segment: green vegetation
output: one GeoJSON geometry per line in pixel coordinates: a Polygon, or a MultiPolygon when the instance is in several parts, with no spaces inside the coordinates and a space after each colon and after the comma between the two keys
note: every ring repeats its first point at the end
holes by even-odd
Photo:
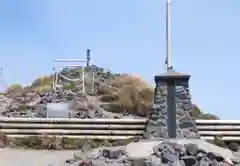
{"type": "Polygon", "coordinates": [[[7,92],[18,91],[24,90],[23,89],[23,87],[19,84],[13,84],[9,86],[7,90],[7,92]]]}
{"type": "Polygon", "coordinates": [[[38,92],[42,92],[46,93],[47,92],[51,92],[53,90],[51,85],[41,85],[43,86],[38,86],[34,88],[33,89],[33,90],[38,92]]]}
{"type": "Polygon", "coordinates": [[[46,135],[34,136],[18,138],[7,138],[4,134],[0,134],[0,148],[7,147],[15,148],[34,149],[50,149],[54,150],[69,149],[79,149],[86,145],[90,148],[97,148],[103,146],[107,147],[108,146],[121,146],[126,145],[132,142],[135,142],[139,140],[139,138],[133,138],[125,140],[104,140],[92,139],[88,140],[72,138],[62,137],[50,136],[46,135]]]}

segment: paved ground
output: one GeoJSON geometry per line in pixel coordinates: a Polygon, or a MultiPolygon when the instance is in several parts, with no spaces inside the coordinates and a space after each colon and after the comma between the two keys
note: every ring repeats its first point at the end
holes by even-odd
{"type": "Polygon", "coordinates": [[[26,150],[6,149],[0,149],[0,165],[3,166],[14,166],[18,165],[27,166],[70,166],[67,164],[65,164],[65,160],[71,158],[73,153],[76,152],[77,152],[77,150],[67,151],[57,151],[37,150],[26,150]]]}
{"type": "MultiPolygon", "coordinates": [[[[78,150],[70,150],[58,151],[36,150],[30,150],[4,149],[0,149],[0,165],[3,166],[14,166],[18,165],[27,166],[70,166],[67,164],[65,164],[65,160],[68,159],[72,158],[72,154],[75,152],[78,152],[78,150]]],[[[127,145],[126,150],[130,158],[131,157],[142,157],[147,156],[153,153],[153,149],[152,151],[153,146],[158,144],[163,140],[157,140],[153,141],[144,141],[136,143],[131,143],[127,145]]],[[[202,140],[192,139],[176,139],[178,140],[173,140],[171,141],[177,142],[181,144],[191,143],[199,145],[201,145],[201,148],[207,151],[211,151],[220,153],[223,156],[230,162],[230,159],[235,158],[239,158],[240,157],[240,153],[233,154],[230,150],[221,148],[202,140]]]]}

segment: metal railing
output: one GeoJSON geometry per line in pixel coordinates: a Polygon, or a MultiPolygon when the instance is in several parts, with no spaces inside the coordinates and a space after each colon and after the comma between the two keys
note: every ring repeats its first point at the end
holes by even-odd
{"type": "MultiPolygon", "coordinates": [[[[5,118],[0,118],[0,132],[5,134],[10,137],[40,136],[44,134],[57,136],[61,136],[73,138],[92,139],[126,139],[142,135],[145,129],[147,123],[147,119],[78,119],[56,118],[7,118],[3,117],[5,118]]],[[[196,120],[196,124],[200,135],[202,139],[210,140],[216,137],[226,141],[240,141],[240,120],[196,120]]]]}
{"type": "Polygon", "coordinates": [[[200,134],[202,139],[208,140],[212,140],[216,138],[216,137],[222,140],[229,141],[240,141],[240,120],[197,120],[195,121],[198,129],[199,134],[200,134]]]}
{"type": "Polygon", "coordinates": [[[39,135],[40,136],[44,134],[57,136],[61,136],[73,138],[92,139],[127,139],[132,137],[141,136],[144,131],[147,121],[146,119],[78,119],[56,118],[0,118],[0,132],[5,134],[10,137],[20,137],[35,136],[39,135]]]}

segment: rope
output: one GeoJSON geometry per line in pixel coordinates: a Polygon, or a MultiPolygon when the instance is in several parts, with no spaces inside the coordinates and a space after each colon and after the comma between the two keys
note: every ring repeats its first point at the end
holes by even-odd
{"type": "Polygon", "coordinates": [[[82,78],[72,79],[69,78],[65,76],[60,73],[59,74],[60,76],[69,81],[76,82],[82,80],[82,78]]]}
{"type": "MultiPolygon", "coordinates": [[[[99,76],[93,79],[95,80],[92,82],[96,82],[104,86],[118,90],[119,90],[119,88],[111,86],[112,85],[108,85],[98,80],[102,77],[99,76]]],[[[80,81],[82,81],[83,79],[83,77],[75,79],[71,79],[67,77],[60,73],[58,73],[57,76],[59,75],[65,79],[69,81],[75,82],[80,81]]],[[[84,79],[88,76],[89,76],[89,73],[88,73],[84,75],[84,79]]],[[[57,85],[58,76],[56,79],[56,87],[57,85]]],[[[90,77],[86,78],[89,79],[89,78],[90,77]]],[[[94,70],[93,72],[95,72],[94,70]]]]}

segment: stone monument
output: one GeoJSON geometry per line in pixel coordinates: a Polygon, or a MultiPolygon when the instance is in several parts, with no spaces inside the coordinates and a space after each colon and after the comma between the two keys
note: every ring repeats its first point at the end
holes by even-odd
{"type": "Polygon", "coordinates": [[[194,119],[191,116],[192,107],[191,96],[189,90],[189,83],[190,75],[174,72],[166,72],[162,74],[155,76],[155,81],[156,87],[155,85],[154,103],[151,115],[146,128],[146,132],[144,133],[144,137],[149,139],[150,138],[155,138],[159,137],[164,138],[172,138],[195,137],[193,138],[199,137],[195,123],[194,119]]]}

